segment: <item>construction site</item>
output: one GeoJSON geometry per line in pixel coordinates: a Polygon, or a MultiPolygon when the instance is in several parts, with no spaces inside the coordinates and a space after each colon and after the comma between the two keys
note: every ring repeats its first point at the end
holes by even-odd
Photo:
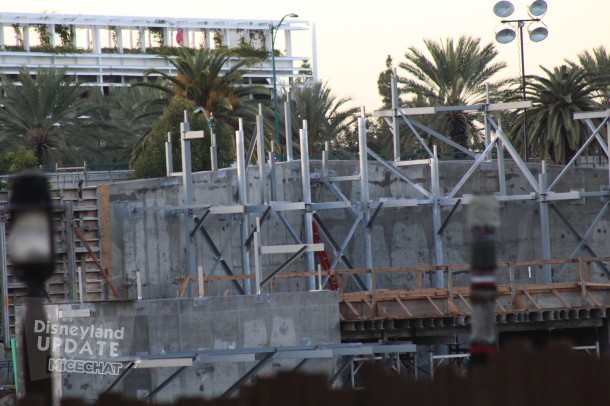
{"type": "MultiPolygon", "coordinates": [[[[464,214],[473,194],[493,194],[499,202],[501,224],[498,229],[495,315],[499,346],[515,338],[524,338],[539,346],[561,339],[573,348],[599,356],[610,351],[608,318],[610,253],[607,242],[610,171],[608,164],[608,111],[574,114],[574,120],[585,120],[591,130],[587,140],[567,166],[523,161],[494,117],[504,110],[529,108],[530,102],[400,109],[396,107],[373,112],[389,124],[394,142],[393,159],[387,160],[368,147],[364,110],[358,121],[359,160],[333,160],[328,145],[320,160],[309,159],[307,123],[302,123],[298,158],[293,155],[292,136],[286,137],[287,159],[280,162],[265,148],[262,114],[257,119],[257,132],[250,137],[240,128],[235,134],[235,166],[205,172],[191,173],[190,144],[206,134],[189,130],[186,112],[181,128],[182,171],[175,173],[169,152],[166,178],[128,181],[128,174],[91,172],[84,166],[58,169],[48,177],[55,204],[56,269],[47,283],[47,329],[54,329],[51,348],[57,363],[53,377],[56,396],[96,400],[100,395],[118,392],[129,398],[165,403],[183,396],[214,398],[235,396],[245,384],[289,370],[326,374],[330,387],[360,387],[360,367],[369,360],[383,360],[396,374],[424,380],[433,377],[437,366],[452,363],[463,369],[467,365],[472,308],[470,282],[470,239],[464,214]],[[455,110],[477,113],[486,133],[485,150],[474,152],[422,124],[417,117],[455,110]],[[427,157],[415,160],[401,160],[402,137],[417,139],[427,157]],[[584,164],[581,155],[594,142],[607,154],[596,162],[584,164]],[[96,373],[81,373],[76,362],[95,363],[96,373]],[[447,148],[459,151],[463,159],[442,159],[447,148]]],[[[24,285],[15,278],[5,245],[10,235],[9,219],[4,214],[0,223],[0,258],[3,298],[2,337],[8,355],[3,363],[9,383],[14,369],[17,384],[23,377],[23,361],[17,339],[22,328],[24,285]]],[[[11,193],[3,191],[0,199],[5,205],[11,193]]]]}

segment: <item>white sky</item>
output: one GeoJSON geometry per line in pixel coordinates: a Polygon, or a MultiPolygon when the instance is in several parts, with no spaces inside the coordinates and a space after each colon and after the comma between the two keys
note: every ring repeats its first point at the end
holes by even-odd
{"type": "MultiPolygon", "coordinates": [[[[456,38],[463,34],[481,38],[483,43],[494,42],[494,31],[500,29],[499,19],[491,12],[496,0],[402,0],[398,1],[380,0],[371,2],[359,0],[228,0],[224,1],[194,0],[165,1],[157,0],[0,0],[0,12],[50,12],[76,14],[254,19],[278,19],[290,12],[298,13],[300,19],[316,24],[319,78],[328,82],[336,96],[352,98],[355,105],[365,105],[369,111],[380,106],[376,83],[378,75],[385,67],[386,56],[391,54],[396,64],[404,60],[404,54],[408,47],[413,46],[423,49],[423,38],[435,39],[456,38]]],[[[541,74],[539,64],[549,69],[561,64],[565,58],[575,60],[578,53],[603,45],[610,50],[610,0],[547,0],[549,12],[542,18],[549,31],[549,37],[541,43],[529,43],[526,36],[525,56],[526,74],[541,74]]],[[[519,46],[516,40],[507,45],[495,44],[500,53],[498,60],[505,61],[510,65],[504,72],[504,76],[517,76],[519,72],[519,46]]],[[[533,0],[512,0],[516,11],[510,18],[528,18],[527,7],[533,0]]],[[[310,38],[308,34],[294,34],[293,38],[295,55],[301,46],[309,53],[310,38]]]]}

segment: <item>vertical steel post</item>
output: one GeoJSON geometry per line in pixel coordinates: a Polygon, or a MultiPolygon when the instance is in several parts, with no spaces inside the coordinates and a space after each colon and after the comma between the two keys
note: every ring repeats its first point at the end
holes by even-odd
{"type": "MultiPolygon", "coordinates": [[[[432,212],[433,232],[434,254],[434,261],[435,265],[443,265],[443,258],[442,237],[439,232],[442,225],[440,199],[441,197],[439,173],[439,167],[437,149],[437,145],[433,145],[433,156],[430,161],[431,173],[432,192],[431,196],[432,200],[432,212]]],[[[444,285],[444,276],[442,270],[436,270],[434,276],[434,288],[442,288],[444,285]]]]}
{"type": "MultiPolygon", "coordinates": [[[[499,181],[499,191],[501,196],[505,196],[507,192],[506,191],[505,163],[504,158],[504,148],[502,138],[498,137],[496,132],[496,137],[497,141],[496,145],[497,153],[498,173],[499,181]]],[[[499,121],[499,128],[501,131],[501,124],[499,121]]]]}
{"type": "MultiPolygon", "coordinates": [[[[210,152],[211,160],[211,170],[213,171],[217,171],[218,169],[217,148],[217,143],[216,132],[215,134],[213,123],[211,126],[210,124],[211,140],[210,152]]],[[[213,119],[209,120],[212,121],[213,119]]]]}
{"type": "Polygon", "coordinates": [[[292,91],[288,90],[287,95],[287,100],[284,104],[285,123],[286,151],[286,155],[287,161],[293,161],[292,131],[291,116],[291,92],[292,91]]]}
{"type": "Polygon", "coordinates": [[[169,177],[174,170],[173,169],[172,145],[171,136],[171,132],[168,132],[168,140],[165,144],[166,167],[166,176],[169,177]]]}
{"type": "Polygon", "coordinates": [[[266,194],[266,184],[265,161],[264,134],[263,121],[262,106],[263,105],[259,104],[259,113],[256,117],[257,135],[257,158],[260,182],[260,203],[264,205],[267,201],[266,194]]]}
{"type": "Polygon", "coordinates": [[[254,233],[253,242],[254,251],[255,273],[255,291],[257,295],[261,294],[262,268],[261,253],[260,249],[261,245],[260,234],[260,217],[256,217],[256,229],[254,233]]]}
{"type": "MultiPolygon", "coordinates": [[[[186,138],[186,134],[190,129],[187,111],[184,109],[184,121],[180,124],[181,136],[181,148],[183,199],[183,204],[187,206],[193,204],[193,190],[190,140],[186,138]]],[[[185,269],[188,277],[195,277],[196,273],[195,264],[196,266],[195,247],[194,242],[190,235],[194,227],[193,213],[191,208],[187,208],[184,213],[184,225],[185,251],[185,269]]],[[[193,290],[190,284],[188,284],[188,296],[192,297],[193,290]]]]}
{"type": "Polygon", "coordinates": [[[74,215],[72,201],[65,201],[64,222],[64,228],[66,239],[66,250],[68,273],[68,279],[70,296],[70,300],[74,301],[78,300],[77,293],[76,260],[74,230],[74,215]]]}
{"type": "Polygon", "coordinates": [[[392,72],[391,81],[391,86],[392,108],[393,112],[392,123],[393,143],[394,151],[394,161],[397,162],[401,160],[400,136],[399,127],[400,123],[397,110],[399,106],[398,105],[399,94],[398,91],[398,81],[396,69],[394,68],[392,72]]]}
{"type": "MultiPolygon", "coordinates": [[[[311,211],[311,193],[310,176],[309,159],[308,142],[307,121],[303,120],[303,127],[300,131],[301,168],[302,181],[303,201],[305,205],[304,224],[305,244],[313,244],[313,228],[312,224],[313,218],[313,214],[311,211]]],[[[314,252],[306,252],[306,262],[307,272],[315,272],[314,257],[314,252]]],[[[307,291],[315,289],[315,278],[312,276],[308,276],[306,280],[307,291]]]]}
{"type": "Polygon", "coordinates": [[[198,287],[199,293],[198,297],[202,298],[205,296],[203,267],[204,266],[200,265],[197,266],[198,276],[198,287]]]}
{"type": "Polygon", "coordinates": [[[9,311],[8,279],[7,253],[6,252],[6,225],[4,217],[0,217],[0,267],[2,282],[2,326],[3,338],[5,345],[8,345],[10,338],[9,311]]]}
{"type": "Polygon", "coordinates": [[[368,290],[371,290],[372,286],[371,270],[373,266],[372,255],[371,228],[369,223],[371,218],[369,208],[369,193],[368,170],[368,151],[366,135],[366,121],[364,107],[361,110],[361,115],[358,119],[359,151],[360,165],[361,204],[360,209],[364,213],[363,220],[364,258],[364,265],[368,272],[364,276],[364,282],[368,290]]]}
{"type": "MultiPolygon", "coordinates": [[[[549,209],[548,207],[549,203],[547,199],[548,189],[547,180],[546,163],[543,159],[541,166],[541,172],[539,175],[539,185],[540,191],[539,202],[540,224],[541,230],[542,260],[551,260],[550,234],[549,215],[549,209]]],[[[552,283],[552,270],[550,264],[545,264],[543,267],[543,283],[552,283]]]]}
{"type": "Polygon", "coordinates": [[[78,292],[79,302],[82,303],[84,302],[84,295],[83,286],[84,288],[83,281],[83,276],[84,268],[80,267],[77,267],[76,272],[78,280],[78,292]]]}
{"type": "MultiPolygon", "coordinates": [[[[488,120],[489,116],[488,106],[490,102],[489,91],[489,84],[487,81],[485,84],[486,100],[486,104],[484,114],[485,141],[485,148],[487,148],[491,142],[491,132],[490,125],[488,120]]],[[[492,161],[492,150],[486,155],[486,161],[492,161]]]]}
{"type": "MultiPolygon", "coordinates": [[[[246,206],[248,205],[246,174],[245,151],[244,140],[243,121],[240,117],[239,122],[239,129],[236,133],[236,146],[237,164],[238,186],[239,204],[246,206]]],[[[241,245],[242,272],[245,276],[250,274],[249,252],[246,243],[249,236],[249,232],[248,215],[245,209],[241,219],[241,227],[240,231],[241,245]]],[[[251,294],[251,284],[249,279],[244,279],[244,293],[248,295],[251,294]]]]}
{"type": "Polygon", "coordinates": [[[142,294],[142,290],[141,273],[139,269],[137,269],[136,272],[136,282],[137,296],[137,300],[142,300],[143,296],[142,294]]]}
{"type": "Polygon", "coordinates": [[[322,152],[322,177],[323,179],[327,179],[329,175],[328,161],[329,159],[329,142],[325,140],[325,147],[323,151],[322,152]]]}
{"type": "MultiPolygon", "coordinates": [[[[610,148],[610,119],[606,121],[606,128],[607,140],[607,144],[610,148]]],[[[608,184],[610,188],[610,155],[608,155],[606,156],[608,167],[608,184]]]]}

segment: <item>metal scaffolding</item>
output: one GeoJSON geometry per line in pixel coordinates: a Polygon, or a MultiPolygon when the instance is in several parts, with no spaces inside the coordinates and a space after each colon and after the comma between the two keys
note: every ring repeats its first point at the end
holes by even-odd
{"type": "MultiPolygon", "coordinates": [[[[459,206],[469,203],[471,194],[461,192],[465,185],[482,166],[495,167],[497,171],[498,190],[490,190],[504,206],[513,202],[527,201],[538,205],[542,260],[551,260],[550,212],[554,214],[576,241],[569,258],[574,258],[583,250],[595,258],[609,254],[595,251],[586,243],[599,222],[605,215],[610,203],[608,186],[592,191],[581,190],[559,191],[559,183],[593,140],[599,145],[608,159],[608,144],[599,133],[603,129],[609,130],[608,112],[575,113],[574,118],[585,120],[592,132],[573,158],[552,181],[547,180],[547,163],[525,164],[494,116],[501,111],[531,107],[531,102],[489,103],[466,106],[445,106],[414,108],[397,107],[397,93],[394,89],[392,109],[375,111],[373,116],[385,119],[392,132],[394,161],[387,161],[367,146],[366,124],[364,109],[358,119],[359,153],[359,174],[347,176],[331,176],[328,143],[323,153],[320,173],[311,173],[309,163],[307,122],[299,130],[303,197],[301,202],[278,202],[276,194],[275,158],[270,153],[267,161],[262,131],[263,119],[261,111],[257,117],[257,132],[250,146],[250,152],[256,147],[256,159],[260,185],[257,202],[249,202],[246,175],[249,160],[245,152],[243,127],[236,131],[238,187],[239,204],[215,206],[184,201],[183,205],[171,208],[196,217],[195,226],[186,225],[191,244],[198,233],[212,253],[215,261],[204,273],[211,277],[219,266],[228,275],[235,274],[224,257],[236,230],[240,227],[242,274],[249,275],[251,271],[250,260],[254,259],[255,287],[250,286],[251,278],[244,278],[242,283],[233,282],[238,293],[262,293],[267,282],[301,256],[306,255],[306,272],[315,271],[314,252],[323,248],[312,239],[312,222],[316,224],[329,252],[330,272],[342,265],[349,270],[355,263],[368,270],[377,267],[371,245],[371,230],[376,221],[382,217],[385,209],[427,208],[431,214],[430,232],[433,243],[433,263],[440,266],[444,264],[443,236],[459,206]],[[416,116],[437,114],[448,112],[466,112],[480,115],[485,127],[485,145],[482,151],[472,151],[416,120],[416,116]],[[413,197],[395,198],[370,198],[368,169],[372,162],[381,166],[406,185],[413,197]],[[605,202],[584,232],[578,232],[555,203],[566,201],[579,202],[588,197],[602,198],[605,202]],[[465,157],[468,168],[455,184],[441,186],[441,167],[437,145],[426,142],[426,137],[455,149],[465,157]],[[263,232],[271,216],[276,216],[294,241],[291,246],[266,245],[263,232]],[[214,242],[206,228],[210,215],[231,215],[233,220],[232,226],[221,243],[214,242]],[[352,219],[346,235],[340,236],[325,222],[323,213],[329,210],[346,210],[352,219]],[[506,185],[506,160],[512,160],[530,189],[520,193],[508,193],[506,185]],[[402,161],[400,147],[401,137],[412,136],[425,152],[428,158],[402,161]],[[290,254],[285,262],[276,269],[266,270],[261,255],[290,254]],[[430,179],[424,182],[411,178],[403,171],[403,167],[421,167],[429,169],[430,179]],[[360,201],[351,201],[338,185],[344,182],[358,184],[360,188],[360,201]],[[334,201],[313,201],[310,187],[321,187],[335,197],[334,201]],[[345,249],[358,238],[362,239],[362,258],[349,258],[345,249]],[[302,224],[290,223],[288,213],[301,213],[302,224]],[[408,132],[400,134],[400,124],[408,128],[408,132]],[[451,208],[443,219],[442,208],[451,208]],[[591,119],[601,119],[601,124],[594,125],[591,119]],[[542,172],[536,178],[532,169],[542,172]],[[254,230],[250,230],[249,223],[255,224],[254,230]]],[[[374,290],[374,283],[369,272],[361,276],[354,274],[356,290],[374,290]]],[[[550,283],[563,277],[566,267],[553,274],[550,265],[544,265],[542,282],[550,283]]],[[[432,284],[439,289],[447,286],[440,268],[431,275],[432,284]]],[[[314,276],[306,276],[308,290],[315,289],[314,276]]],[[[597,267],[608,275],[608,268],[599,262],[597,267]]],[[[196,274],[192,263],[189,273],[193,279],[196,274]]],[[[392,89],[397,88],[396,75],[392,79],[392,89]]],[[[183,186],[185,190],[191,187],[185,179],[183,186]]],[[[323,287],[328,282],[329,275],[324,276],[323,287]]],[[[286,146],[293,135],[288,131],[286,146]]],[[[168,209],[157,207],[143,210],[168,209]]]]}

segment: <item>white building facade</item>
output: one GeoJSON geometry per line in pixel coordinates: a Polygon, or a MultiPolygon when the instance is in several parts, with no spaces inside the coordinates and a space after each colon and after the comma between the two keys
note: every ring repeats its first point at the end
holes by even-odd
{"type": "MultiPolygon", "coordinates": [[[[161,54],[171,53],[171,47],[210,48],[227,47],[240,49],[253,54],[266,56],[263,62],[248,68],[249,72],[244,77],[246,83],[254,83],[272,86],[273,71],[271,60],[272,45],[271,28],[278,25],[279,21],[271,20],[243,20],[149,17],[11,13],[0,13],[0,74],[16,75],[24,66],[34,74],[40,67],[55,67],[65,69],[67,73],[90,85],[104,88],[127,85],[131,82],[141,80],[145,70],[153,68],[172,74],[176,71],[161,54]]],[[[315,67],[315,35],[308,22],[287,17],[277,30],[275,45],[275,69],[279,86],[285,85],[296,79],[303,82],[316,77],[311,66],[315,67]],[[293,36],[299,36],[300,42],[312,43],[308,54],[294,54],[293,49],[293,36]]],[[[235,57],[225,68],[239,60],[235,57]]]]}

